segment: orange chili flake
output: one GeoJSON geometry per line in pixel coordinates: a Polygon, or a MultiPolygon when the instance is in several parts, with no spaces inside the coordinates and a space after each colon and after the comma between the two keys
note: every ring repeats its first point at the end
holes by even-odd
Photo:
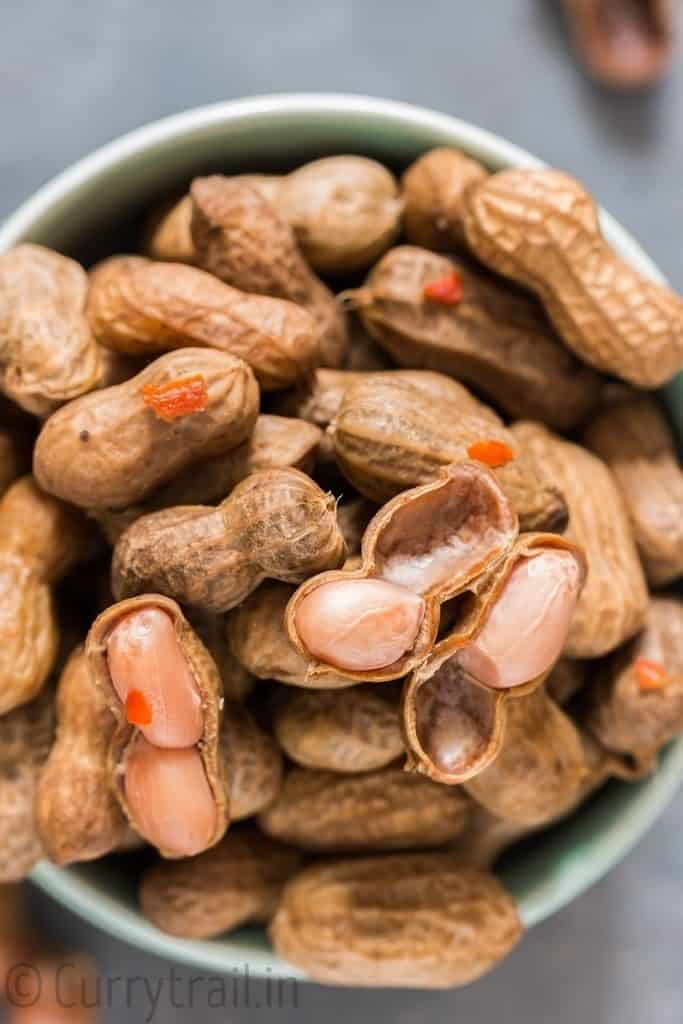
{"type": "Polygon", "coordinates": [[[203,411],[208,403],[208,394],[204,377],[201,373],[184,378],[180,378],[157,385],[144,385],[141,391],[144,404],[154,411],[156,416],[165,422],[170,422],[182,417],[203,411]]]}
{"type": "Polygon", "coordinates": [[[668,680],[665,667],[659,662],[645,658],[638,658],[635,663],[635,673],[638,684],[641,691],[648,692],[659,690],[665,686],[668,680]]]}
{"type": "Polygon", "coordinates": [[[489,439],[476,442],[469,446],[467,453],[471,459],[482,462],[492,468],[502,467],[515,458],[515,453],[506,443],[493,439],[489,439]]]}
{"type": "Polygon", "coordinates": [[[133,688],[127,695],[125,703],[125,709],[126,719],[131,725],[140,726],[145,726],[150,724],[152,720],[152,710],[149,703],[143,693],[139,690],[133,688]]]}
{"type": "Polygon", "coordinates": [[[423,292],[425,298],[431,301],[448,306],[459,304],[463,296],[462,281],[459,274],[454,271],[441,278],[424,285],[423,292]]]}

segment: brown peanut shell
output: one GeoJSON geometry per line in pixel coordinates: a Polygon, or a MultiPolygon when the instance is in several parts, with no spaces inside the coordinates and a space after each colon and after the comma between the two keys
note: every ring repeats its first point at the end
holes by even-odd
{"type": "Polygon", "coordinates": [[[599,458],[578,445],[557,438],[538,424],[519,423],[513,426],[512,431],[522,444],[535,451],[537,458],[545,463],[566,499],[571,514],[566,537],[583,548],[588,562],[588,576],[574,614],[564,654],[573,658],[592,658],[606,654],[634,635],[643,625],[648,603],[647,586],[634,543],[632,529],[624,503],[611,472],[599,458]]]}
{"type": "Polygon", "coordinates": [[[50,417],[39,434],[34,453],[34,471],[37,481],[45,490],[81,507],[123,509],[143,499],[193,462],[219,455],[242,444],[252,432],[258,413],[259,392],[252,372],[242,360],[223,352],[189,348],[160,357],[129,381],[74,401],[50,417]],[[160,385],[197,374],[203,377],[209,399],[205,409],[169,423],[159,418],[143,401],[142,387],[160,385]]]}
{"type": "Polygon", "coordinates": [[[636,767],[640,765],[645,773],[655,768],[659,750],[683,730],[683,604],[674,597],[652,597],[643,631],[626,647],[614,653],[600,669],[594,682],[586,692],[586,706],[582,721],[585,727],[604,749],[618,756],[626,756],[636,767]],[[662,687],[648,691],[642,688],[638,679],[637,663],[639,659],[648,659],[661,665],[666,675],[662,687]]]}
{"type": "Polygon", "coordinates": [[[590,365],[642,388],[656,388],[671,378],[683,367],[683,301],[670,289],[639,272],[610,248],[601,233],[597,206],[591,196],[572,177],[553,169],[506,169],[467,189],[465,200],[465,230],[468,245],[475,255],[493,270],[536,292],[565,344],[590,365]]]}
{"type": "Polygon", "coordinates": [[[493,875],[459,867],[453,855],[431,852],[332,861],[307,868],[286,885],[279,908],[268,930],[277,954],[317,982],[348,986],[444,988],[468,984],[493,967],[511,951],[521,937],[522,927],[513,900],[493,875]]]}
{"type": "Polygon", "coordinates": [[[291,302],[266,296],[245,294],[198,268],[179,263],[156,262],[133,255],[109,258],[92,271],[87,310],[90,325],[98,341],[106,347],[126,354],[152,356],[175,349],[205,347],[218,350],[244,360],[253,370],[262,388],[268,390],[289,386],[306,374],[317,363],[318,341],[315,322],[307,311],[291,302]]]}
{"type": "Polygon", "coordinates": [[[677,458],[675,439],[663,413],[652,398],[643,397],[633,399],[601,413],[589,426],[584,436],[586,444],[606,463],[613,473],[629,514],[637,547],[645,568],[648,579],[653,586],[662,586],[683,575],[683,474],[677,458]]]}
{"type": "Polygon", "coordinates": [[[325,852],[363,852],[438,847],[454,840],[465,826],[470,803],[462,790],[441,786],[395,767],[372,772],[352,775],[295,767],[285,777],[284,784],[275,802],[259,816],[259,825],[267,835],[308,851],[325,852]]]}
{"type": "Polygon", "coordinates": [[[372,375],[347,389],[331,432],[336,459],[343,473],[360,493],[381,504],[404,490],[434,479],[444,467],[469,458],[469,449],[473,444],[494,440],[506,445],[514,455],[512,459],[492,472],[519,516],[521,530],[562,530],[566,527],[567,511],[563,496],[547,474],[540,474],[537,465],[500,421],[494,422],[491,415],[482,416],[450,403],[442,402],[392,373],[379,376],[372,375]]]}
{"type": "Polygon", "coordinates": [[[61,674],[56,695],[57,728],[54,742],[38,782],[35,809],[38,832],[47,857],[55,864],[62,865],[96,859],[118,848],[129,836],[128,825],[110,785],[107,765],[108,749],[116,727],[116,722],[105,695],[90,676],[83,646],[79,645],[73,652],[61,674]]]}
{"type": "Polygon", "coordinates": [[[141,247],[144,255],[153,260],[193,265],[197,264],[197,255],[192,238],[191,228],[192,210],[192,201],[190,195],[185,195],[178,199],[174,199],[153,211],[146,226],[141,247]]]}
{"type": "Polygon", "coordinates": [[[534,692],[544,680],[547,673],[511,689],[503,690],[486,687],[462,669],[457,660],[458,653],[476,638],[518,561],[533,554],[535,549],[551,547],[571,552],[580,563],[585,582],[586,564],[581,548],[554,534],[521,534],[504,561],[492,566],[487,575],[474,581],[469,598],[445,635],[435,644],[428,657],[417,667],[406,681],[402,696],[401,723],[407,754],[406,770],[422,773],[441,783],[457,785],[475,777],[495,761],[504,744],[508,702],[534,692]],[[443,753],[437,744],[446,745],[443,753]]]}
{"type": "Polygon", "coordinates": [[[287,468],[255,472],[241,482],[218,507],[183,506],[152,513],[135,521],[117,542],[112,563],[112,588],[117,599],[152,590],[168,594],[183,603],[218,614],[238,605],[267,577],[295,583],[322,569],[339,565],[344,559],[344,541],[337,525],[334,499],[298,470],[287,468]]]}
{"type": "Polygon", "coordinates": [[[508,502],[490,471],[480,463],[463,461],[444,468],[441,474],[431,482],[400,494],[381,508],[369,525],[363,537],[361,567],[357,569],[326,572],[308,579],[294,594],[287,607],[285,621],[288,635],[296,650],[309,661],[306,684],[313,687],[330,672],[353,680],[381,682],[399,678],[421,662],[433,647],[438,632],[441,604],[465,590],[476,580],[504,559],[517,536],[517,520],[508,502]],[[297,633],[296,620],[298,605],[317,587],[339,580],[375,578],[388,579],[393,568],[408,556],[419,558],[439,543],[451,545],[461,531],[469,538],[479,527],[480,539],[486,526],[486,536],[458,569],[454,570],[423,593],[426,604],[425,614],[412,650],[388,667],[367,672],[337,669],[311,658],[297,633]]]}
{"type": "Polygon", "coordinates": [[[239,178],[214,175],[193,180],[190,191],[192,202],[192,237],[199,264],[222,281],[244,292],[287,300],[307,310],[316,324],[321,365],[340,366],[345,358],[348,340],[344,313],[331,292],[314,274],[301,253],[291,227],[262,195],[239,178]]]}
{"type": "Polygon", "coordinates": [[[587,684],[589,677],[589,664],[585,661],[562,657],[555,665],[546,680],[545,687],[550,698],[558,705],[564,706],[587,684]]]}
{"type": "Polygon", "coordinates": [[[0,390],[24,409],[39,416],[47,415],[60,405],[98,386],[102,372],[101,353],[84,314],[88,285],[87,274],[77,262],[42,246],[26,243],[0,253],[0,390]]]}
{"type": "Polygon", "coordinates": [[[234,828],[214,847],[194,857],[175,862],[160,861],[143,874],[139,895],[142,913],[159,929],[169,934],[188,939],[209,938],[230,931],[248,922],[267,922],[275,912],[283,885],[298,869],[302,857],[299,852],[265,836],[251,826],[241,825],[234,828]]]}
{"type": "Polygon", "coordinates": [[[282,756],[276,742],[257,723],[248,710],[237,701],[226,701],[223,711],[220,729],[220,748],[225,767],[224,771],[228,784],[231,821],[237,821],[259,813],[276,799],[281,788],[283,771],[282,756]]]}
{"type": "MultiPolygon", "coordinates": [[[[211,656],[189,624],[176,602],[162,595],[147,594],[118,602],[99,615],[90,628],[86,641],[86,656],[90,672],[116,722],[116,727],[110,740],[108,750],[108,771],[110,783],[127,820],[135,827],[125,795],[124,784],[126,757],[137,735],[137,730],[127,722],[124,709],[114,689],[108,667],[107,652],[108,635],[127,614],[146,608],[157,608],[172,619],[177,640],[190,668],[194,682],[201,699],[203,714],[203,734],[198,746],[207,779],[216,804],[216,829],[210,845],[217,843],[226,830],[229,820],[229,795],[224,763],[219,750],[219,734],[223,694],[219,672],[211,656]]],[[[162,856],[175,856],[160,849],[162,856]]]]}
{"type": "Polygon", "coordinates": [[[308,674],[308,662],[289,640],[285,626],[285,614],[288,603],[295,591],[294,587],[277,581],[267,580],[228,614],[226,626],[226,633],[232,653],[241,665],[251,674],[259,679],[272,679],[293,686],[332,689],[346,688],[353,685],[353,681],[331,672],[311,680],[308,674]]]}
{"type": "Polygon", "coordinates": [[[398,697],[392,684],[379,687],[358,685],[339,692],[317,691],[277,692],[273,716],[274,733],[284,752],[295,762],[303,767],[352,774],[384,768],[404,753],[398,713],[398,697]]]}
{"type": "Polygon", "coordinates": [[[484,270],[414,246],[400,246],[390,250],[372,270],[362,288],[346,294],[348,303],[356,308],[366,330],[401,366],[434,370],[448,374],[481,392],[511,417],[537,418],[559,429],[568,429],[583,421],[599,398],[599,376],[584,366],[561,344],[536,301],[522,292],[514,291],[484,270]],[[425,298],[424,286],[456,273],[462,284],[462,299],[450,306],[425,298]]]}
{"type": "Polygon", "coordinates": [[[482,165],[455,148],[439,147],[428,151],[411,164],[404,173],[401,180],[404,207],[403,223],[406,237],[411,244],[440,252],[449,252],[465,243],[463,223],[465,189],[472,183],[485,179],[489,174],[482,165]]]}

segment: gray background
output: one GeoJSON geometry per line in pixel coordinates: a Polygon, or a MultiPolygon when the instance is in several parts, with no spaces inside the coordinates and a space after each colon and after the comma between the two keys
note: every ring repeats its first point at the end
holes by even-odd
{"type": "MultiPolygon", "coordinates": [[[[415,102],[457,115],[502,134],[580,177],[641,241],[679,290],[683,290],[680,250],[683,231],[683,62],[679,61],[665,85],[647,97],[615,97],[588,84],[568,55],[555,0],[421,0],[416,5],[398,0],[252,0],[240,5],[224,0],[0,0],[0,218],[48,178],[105,141],[157,117],[211,101],[276,91],[329,90],[358,92],[415,102]]],[[[460,993],[331,991],[307,985],[299,990],[299,1009],[260,1009],[268,994],[252,986],[249,1007],[211,1011],[207,1006],[208,981],[196,983],[196,1009],[173,1008],[168,988],[152,1019],[165,1022],[266,1021],[276,1016],[285,1022],[418,1021],[487,1024],[494,1021],[682,1024],[683,1016],[683,921],[680,880],[683,875],[682,795],[626,861],[586,895],[528,935],[516,953],[492,976],[460,993]]],[[[32,903],[54,938],[91,949],[106,975],[144,975],[153,982],[166,976],[170,965],[111,940],[35,893],[32,903]]],[[[127,1009],[119,987],[106,1022],[149,1020],[149,1004],[138,987],[136,1007],[127,1009]]],[[[191,971],[180,970],[175,1002],[186,1001],[191,971]]]]}

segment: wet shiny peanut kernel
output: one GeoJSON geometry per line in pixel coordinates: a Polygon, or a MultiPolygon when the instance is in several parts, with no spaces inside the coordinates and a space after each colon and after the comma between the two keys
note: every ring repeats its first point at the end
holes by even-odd
{"type": "Polygon", "coordinates": [[[582,568],[572,552],[549,549],[539,551],[519,562],[513,570],[475,641],[459,654],[458,660],[463,669],[487,686],[503,689],[517,686],[537,677],[550,668],[562,651],[582,583],[582,568]]]}
{"type": "Polygon", "coordinates": [[[113,628],[108,640],[108,662],[113,686],[125,707],[128,721],[139,728],[150,743],[162,748],[181,748],[194,746],[201,739],[203,728],[203,716],[200,698],[187,660],[181,649],[170,616],[159,608],[146,608],[127,615],[113,628]]]}
{"type": "Polygon", "coordinates": [[[178,750],[162,749],[154,746],[138,735],[126,757],[124,791],[135,828],[153,845],[173,857],[193,856],[207,848],[216,832],[217,824],[217,809],[199,752],[196,748],[178,750]]]}
{"type": "Polygon", "coordinates": [[[403,587],[381,580],[367,579],[339,580],[321,585],[307,595],[298,605],[295,618],[296,627],[302,642],[313,657],[338,668],[355,671],[368,671],[388,666],[399,660],[413,646],[425,614],[425,600],[403,587]]]}

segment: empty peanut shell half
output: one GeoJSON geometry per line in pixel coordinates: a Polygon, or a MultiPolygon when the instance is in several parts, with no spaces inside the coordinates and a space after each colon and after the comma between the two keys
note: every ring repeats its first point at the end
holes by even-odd
{"type": "Polygon", "coordinates": [[[292,597],[285,617],[291,642],[309,662],[308,676],[314,679],[330,672],[363,681],[382,681],[401,677],[430,652],[438,631],[441,604],[456,595],[501,560],[513,544],[517,531],[517,522],[504,495],[488,469],[476,462],[461,462],[445,469],[435,481],[399,495],[377,512],[363,538],[361,569],[325,573],[307,580],[292,597]]]}
{"type": "Polygon", "coordinates": [[[118,725],[109,745],[108,774],[125,815],[136,830],[168,857],[191,856],[215,844],[226,830],[229,811],[224,761],[219,752],[221,681],[216,665],[174,601],[154,593],[113,604],[95,620],[87,637],[86,652],[91,673],[104,694],[118,725]]]}

